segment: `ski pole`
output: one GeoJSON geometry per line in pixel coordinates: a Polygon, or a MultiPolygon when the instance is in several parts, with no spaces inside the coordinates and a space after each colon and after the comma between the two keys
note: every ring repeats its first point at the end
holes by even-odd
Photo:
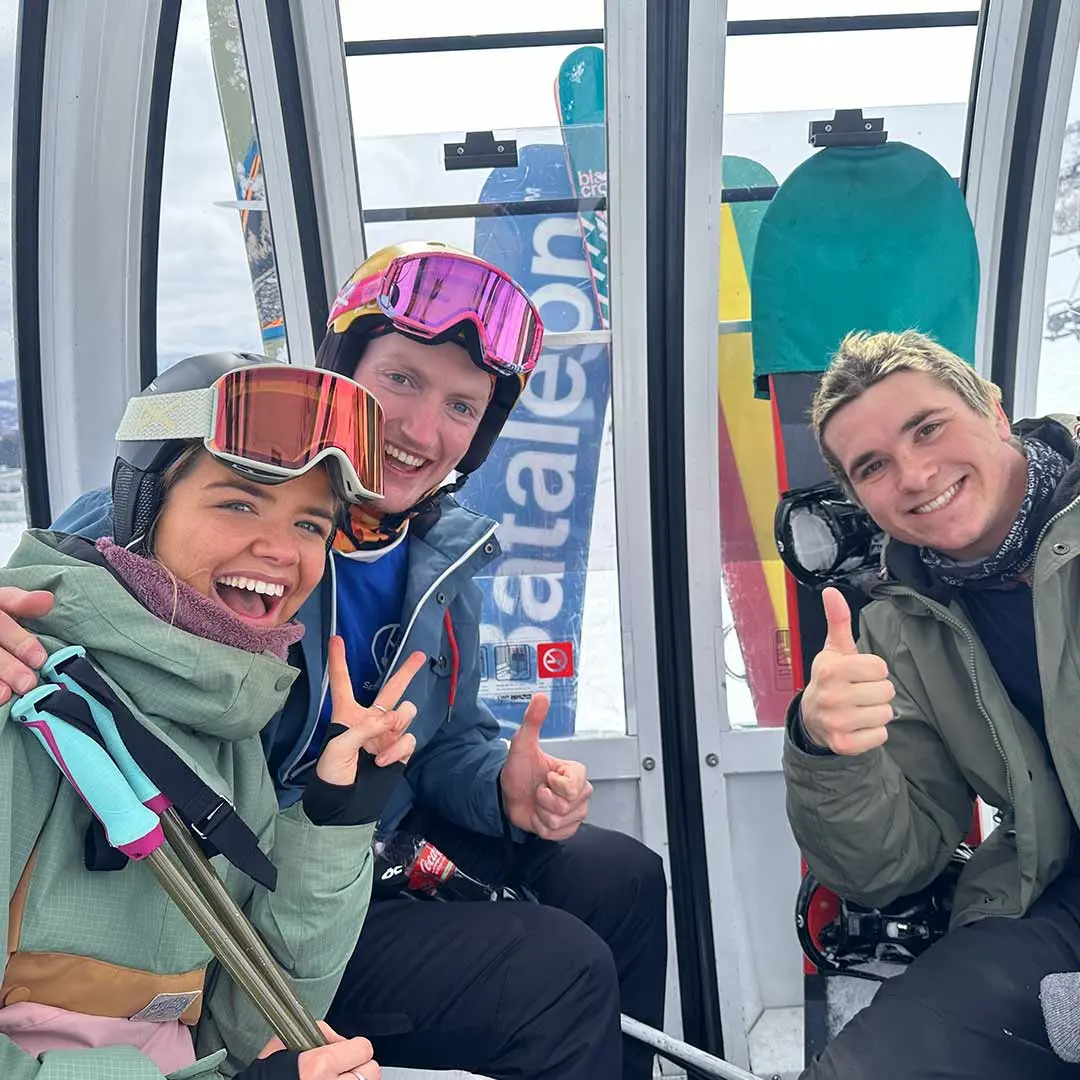
{"type": "Polygon", "coordinates": [[[262,975],[268,987],[284,1008],[290,1012],[297,1027],[304,1032],[305,1049],[325,1044],[326,1040],[310,1012],[250,921],[227,890],[202,850],[193,839],[187,827],[174,809],[170,808],[160,815],[165,836],[179,863],[192,880],[237,945],[262,975]]]}
{"type": "Polygon", "coordinates": [[[325,1040],[315,1021],[258,933],[233,898],[169,800],[150,779],[136,762],[123,742],[111,711],[71,676],[56,669],[72,657],[86,657],[82,646],[70,646],[52,654],[41,670],[44,677],[76,694],[86,702],[108,752],[131,789],[145,806],[159,814],[164,835],[179,864],[192,880],[224,927],[262,975],[269,989],[292,1015],[295,1028],[303,1031],[310,1046],[322,1045],[325,1040]]]}
{"type": "Polygon", "coordinates": [[[718,1058],[691,1045],[650,1027],[622,1013],[621,1018],[622,1031],[636,1040],[652,1047],[662,1056],[682,1065],[698,1069],[722,1080],[759,1080],[761,1079],[735,1065],[718,1058]]]}
{"type": "Polygon", "coordinates": [[[24,725],[36,738],[105,830],[108,842],[134,860],[145,859],[153,874],[233,980],[244,990],[288,1049],[305,1050],[326,1043],[313,1020],[311,1026],[317,1034],[317,1041],[273,993],[260,971],[224,926],[213,909],[165,845],[164,831],[157,815],[142,803],[110,756],[88,733],[38,708],[38,704],[57,689],[54,684],[40,686],[18,700],[11,709],[11,717],[24,725]]]}

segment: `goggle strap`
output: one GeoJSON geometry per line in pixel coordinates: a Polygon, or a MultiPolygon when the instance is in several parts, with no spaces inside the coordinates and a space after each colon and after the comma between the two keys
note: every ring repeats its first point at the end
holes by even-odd
{"type": "Polygon", "coordinates": [[[152,395],[130,399],[115,436],[117,441],[140,441],[202,439],[208,438],[213,434],[215,389],[210,388],[152,395]]]}
{"type": "Polygon", "coordinates": [[[378,273],[351,285],[336,298],[327,323],[332,324],[338,319],[372,303],[377,299],[384,274],[378,273]]]}

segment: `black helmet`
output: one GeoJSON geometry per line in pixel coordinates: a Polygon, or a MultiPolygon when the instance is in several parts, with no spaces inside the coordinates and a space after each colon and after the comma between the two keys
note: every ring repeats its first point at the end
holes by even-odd
{"type": "MultiPolygon", "coordinates": [[[[162,475],[191,441],[187,439],[119,441],[112,476],[113,540],[124,547],[145,537],[160,511],[162,475]]],[[[214,352],[185,358],[158,375],[138,397],[210,388],[222,376],[234,369],[277,362],[261,355],[237,352],[214,352]]]]}

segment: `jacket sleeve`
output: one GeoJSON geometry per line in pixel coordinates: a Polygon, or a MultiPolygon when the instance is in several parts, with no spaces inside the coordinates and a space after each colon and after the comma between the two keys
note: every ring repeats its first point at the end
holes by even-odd
{"type": "Polygon", "coordinates": [[[55,531],[79,535],[90,540],[95,540],[112,535],[112,503],[110,489],[100,488],[91,491],[79,497],[57,517],[52,527],[55,531]]]}
{"type": "Polygon", "coordinates": [[[783,759],[789,821],[810,870],[828,887],[845,898],[876,907],[925,887],[939,875],[971,826],[974,796],[932,722],[930,700],[907,650],[877,642],[864,630],[858,648],[886,659],[896,691],[886,744],[860,755],[813,755],[800,749],[791,733],[798,720],[799,697],[789,709],[783,759]]]}
{"type": "Polygon", "coordinates": [[[499,794],[499,775],[507,757],[508,745],[499,735],[498,722],[484,703],[479,700],[479,618],[482,599],[479,588],[470,581],[459,597],[452,614],[460,664],[457,689],[453,706],[435,734],[413,758],[406,770],[406,776],[421,804],[460,826],[484,835],[501,836],[505,833],[499,794]]]}
{"type": "MultiPolygon", "coordinates": [[[[276,816],[271,857],[278,870],[277,889],[271,893],[257,885],[244,909],[316,1019],[325,1017],[356,944],[367,910],[371,890],[373,826],[316,826],[308,820],[299,803],[276,816]]],[[[215,965],[209,978],[205,1012],[196,1032],[196,1050],[204,1056],[223,1046],[228,1049],[228,1060],[221,1067],[223,1074],[230,1077],[258,1054],[273,1033],[245,993],[215,965]]]]}

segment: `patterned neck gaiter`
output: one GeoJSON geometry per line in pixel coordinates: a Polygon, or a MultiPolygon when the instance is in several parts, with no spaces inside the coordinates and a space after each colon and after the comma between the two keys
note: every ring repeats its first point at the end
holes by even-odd
{"type": "Polygon", "coordinates": [[[1016,518],[1000,548],[994,553],[984,558],[970,561],[956,561],[930,548],[919,548],[920,559],[934,577],[948,585],[958,587],[994,588],[1009,584],[1022,576],[1033,564],[1038,537],[1049,516],[1048,510],[1052,496],[1065,474],[1069,463],[1063,455],[1042,441],[1030,437],[1022,441],[1022,448],[1027,460],[1027,489],[1016,518]]]}

